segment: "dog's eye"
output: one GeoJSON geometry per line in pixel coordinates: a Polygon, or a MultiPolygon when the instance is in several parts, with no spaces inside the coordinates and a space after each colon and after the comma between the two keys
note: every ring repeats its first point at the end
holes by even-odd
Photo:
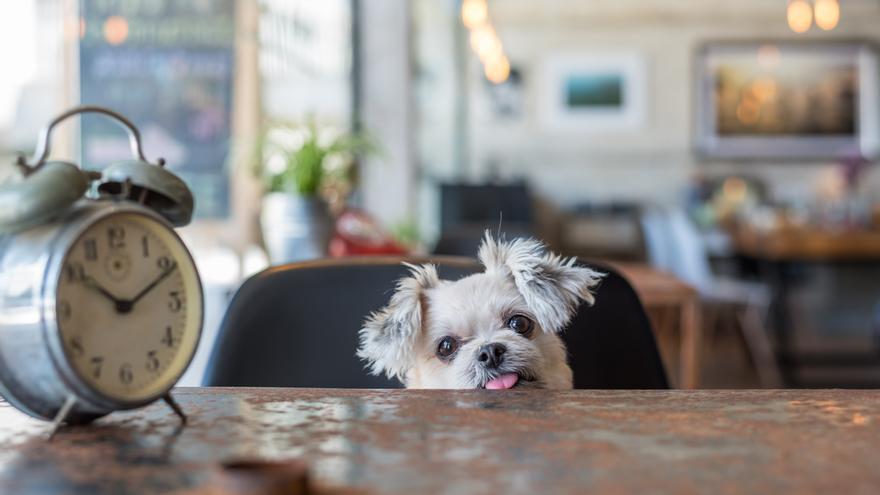
{"type": "Polygon", "coordinates": [[[507,326],[511,329],[520,334],[527,337],[531,334],[533,327],[533,322],[528,317],[521,315],[513,315],[507,322],[507,326]]]}
{"type": "Polygon", "coordinates": [[[455,354],[459,347],[459,341],[455,338],[451,336],[445,336],[439,341],[436,353],[441,360],[448,360],[455,354]]]}

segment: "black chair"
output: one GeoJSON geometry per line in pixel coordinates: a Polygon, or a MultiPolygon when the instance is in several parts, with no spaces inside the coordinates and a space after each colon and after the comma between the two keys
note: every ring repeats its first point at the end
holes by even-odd
{"type": "Polygon", "coordinates": [[[504,184],[487,183],[483,184],[448,183],[440,184],[440,236],[432,251],[434,255],[472,256],[476,252],[486,231],[503,233],[509,238],[533,236],[533,201],[527,182],[518,181],[504,184]]]}
{"type": "MultiPolygon", "coordinates": [[[[428,259],[383,257],[316,261],[269,268],[246,281],[236,294],[225,316],[212,353],[205,379],[206,386],[315,387],[344,388],[401,388],[401,383],[370,375],[355,354],[358,343],[357,334],[366,315],[384,306],[390,297],[396,280],[408,274],[401,261],[419,263],[430,261],[436,263],[441,278],[455,279],[480,271],[480,265],[470,258],[442,257],[428,259]]],[[[649,322],[638,298],[629,283],[610,267],[595,266],[608,274],[598,289],[596,305],[590,307],[583,305],[564,335],[568,350],[576,388],[601,389],[656,389],[669,388],[649,322]]]]}

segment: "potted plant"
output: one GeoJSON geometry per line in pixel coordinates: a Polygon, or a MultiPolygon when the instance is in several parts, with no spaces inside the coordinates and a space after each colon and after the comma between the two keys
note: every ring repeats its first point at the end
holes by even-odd
{"type": "Polygon", "coordinates": [[[373,146],[363,134],[346,133],[332,127],[321,127],[311,119],[305,124],[274,124],[269,126],[258,142],[255,172],[263,182],[266,193],[262,201],[261,226],[264,240],[271,262],[275,264],[324,257],[332,230],[332,216],[328,201],[336,206],[343,202],[352,188],[355,156],[373,151],[373,146]]]}

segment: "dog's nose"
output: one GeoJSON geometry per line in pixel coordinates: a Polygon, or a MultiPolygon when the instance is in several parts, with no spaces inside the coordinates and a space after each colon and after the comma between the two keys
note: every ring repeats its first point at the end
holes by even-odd
{"type": "Polygon", "coordinates": [[[483,346],[479,349],[478,360],[485,368],[497,368],[503,361],[506,348],[503,344],[497,343],[491,343],[483,346]]]}

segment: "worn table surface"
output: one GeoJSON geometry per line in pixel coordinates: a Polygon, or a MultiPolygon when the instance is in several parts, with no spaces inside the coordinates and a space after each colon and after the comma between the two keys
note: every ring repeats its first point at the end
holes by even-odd
{"type": "Polygon", "coordinates": [[[90,426],[65,429],[49,444],[45,439],[48,425],[28,418],[4,403],[0,404],[0,493],[229,493],[229,485],[217,484],[218,463],[234,459],[302,459],[321,490],[371,493],[582,493],[586,491],[621,493],[880,493],[880,391],[447,391],[373,391],[285,389],[180,389],[174,393],[191,417],[189,426],[178,430],[176,419],[160,402],[140,411],[113,414],[90,426]]]}

